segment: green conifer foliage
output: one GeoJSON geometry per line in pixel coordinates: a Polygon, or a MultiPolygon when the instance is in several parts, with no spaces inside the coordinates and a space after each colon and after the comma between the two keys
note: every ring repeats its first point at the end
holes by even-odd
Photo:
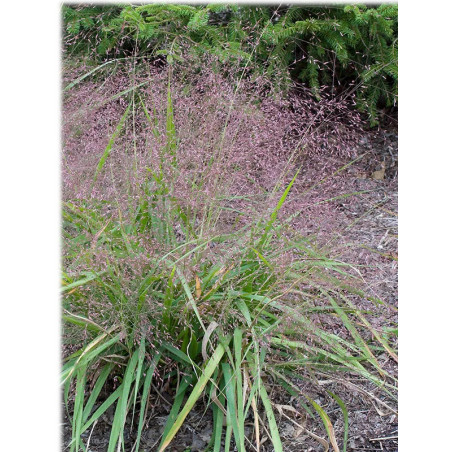
{"type": "Polygon", "coordinates": [[[216,55],[221,63],[230,63],[249,68],[250,76],[265,73],[279,89],[286,90],[293,79],[309,84],[315,97],[319,97],[322,87],[328,87],[334,94],[356,95],[358,108],[368,113],[371,124],[377,124],[377,107],[395,106],[397,101],[398,57],[398,7],[394,4],[376,6],[344,5],[319,7],[294,5],[275,6],[149,4],[145,5],[100,5],[96,6],[76,5],[63,5],[64,40],[67,53],[85,53],[98,60],[121,57],[137,53],[141,55],[165,55],[174,60],[181,59],[180,49],[187,49],[193,56],[216,55]]]}

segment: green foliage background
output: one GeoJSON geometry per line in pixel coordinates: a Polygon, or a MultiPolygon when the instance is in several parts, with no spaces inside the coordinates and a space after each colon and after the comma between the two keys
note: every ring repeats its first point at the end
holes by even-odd
{"type": "Polygon", "coordinates": [[[145,5],[63,5],[64,46],[68,54],[88,54],[97,61],[131,55],[165,56],[170,60],[182,60],[185,49],[196,58],[207,54],[216,56],[220,64],[229,63],[246,67],[248,76],[266,75],[279,90],[286,91],[293,79],[307,83],[316,97],[320,97],[321,87],[327,87],[333,94],[356,95],[358,109],[367,113],[372,124],[377,124],[377,108],[397,106],[398,52],[398,5],[392,4],[373,6],[356,5],[318,6],[282,5],[278,6],[222,5],[216,4],[204,5],[149,4],[145,5]]]}

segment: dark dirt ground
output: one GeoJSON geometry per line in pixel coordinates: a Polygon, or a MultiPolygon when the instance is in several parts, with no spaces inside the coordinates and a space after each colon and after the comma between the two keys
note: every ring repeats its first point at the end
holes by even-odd
{"type": "MultiPolygon", "coordinates": [[[[397,210],[397,193],[398,175],[397,170],[398,148],[396,127],[387,125],[384,129],[363,134],[355,153],[362,158],[340,175],[331,191],[332,196],[342,193],[369,191],[367,193],[332,201],[329,207],[333,207],[335,214],[332,220],[330,211],[322,213],[322,207],[312,207],[310,219],[298,225],[307,232],[318,231],[318,236],[333,254],[340,255],[342,260],[365,266],[358,269],[366,289],[384,301],[390,307],[370,307],[378,313],[369,320],[378,331],[397,326],[397,210]],[[385,161],[385,171],[381,171],[385,161]]],[[[340,380],[328,377],[316,387],[301,380],[295,382],[303,391],[321,405],[332,421],[340,449],[342,450],[343,428],[343,418],[340,408],[330,397],[326,397],[326,389],[334,392],[345,402],[349,415],[349,428],[347,451],[379,451],[394,452],[398,450],[398,426],[397,407],[372,388],[360,382],[360,388],[366,388],[367,393],[340,380]]],[[[313,435],[326,439],[325,429],[319,417],[308,418],[298,401],[284,394],[272,392],[271,398],[279,405],[288,405],[298,412],[282,409],[299,427],[282,415],[278,418],[285,451],[318,452],[327,450],[313,435]]],[[[168,450],[173,451],[202,451],[207,445],[211,435],[212,427],[210,412],[204,413],[200,402],[191,413],[168,450]]],[[[152,401],[148,422],[145,428],[140,450],[148,451],[156,450],[171,405],[156,397],[152,401]]],[[[89,452],[106,452],[113,413],[108,411],[86,435],[85,439],[89,439],[89,452]]],[[[316,161],[311,159],[305,166],[305,178],[314,180],[318,178],[316,161]]],[[[64,447],[68,444],[70,437],[70,422],[64,413],[62,433],[64,447]]],[[[397,364],[389,358],[380,364],[389,373],[397,375],[397,364]]],[[[134,441],[133,435],[126,433],[126,451],[130,451],[134,441]]],[[[272,451],[271,440],[266,440],[261,447],[262,451],[272,451]]],[[[328,198],[328,188],[322,187],[324,199],[328,198]]],[[[366,302],[361,302],[360,308],[367,309],[366,302]]],[[[251,436],[252,419],[248,429],[251,436]]]]}

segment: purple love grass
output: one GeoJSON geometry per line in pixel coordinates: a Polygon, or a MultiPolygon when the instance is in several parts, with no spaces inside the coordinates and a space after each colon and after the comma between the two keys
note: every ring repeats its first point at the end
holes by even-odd
{"type": "MultiPolygon", "coordinates": [[[[176,67],[171,73],[171,92],[177,141],[176,166],[167,153],[166,114],[169,68],[143,63],[135,66],[131,63],[112,64],[63,93],[63,119],[62,123],[63,157],[62,169],[63,199],[100,199],[125,206],[140,195],[140,186],[149,176],[149,170],[156,174],[162,169],[172,196],[185,208],[199,215],[205,207],[213,204],[242,212],[240,216],[230,210],[223,210],[221,226],[241,225],[257,215],[266,215],[300,166],[302,170],[281,213],[287,215],[304,209],[309,217],[315,213],[315,205],[335,191],[341,175],[330,178],[317,189],[303,195],[306,190],[322,178],[330,176],[343,164],[355,156],[355,149],[362,127],[359,116],[352,108],[351,102],[328,97],[325,91],[321,101],[315,101],[306,87],[296,84],[285,99],[268,89],[269,84],[263,77],[251,81],[244,78],[237,85],[238,75],[231,69],[226,77],[210,69],[213,64],[210,60],[204,67],[176,67]],[[136,96],[123,129],[117,136],[105,165],[93,185],[96,167],[128,105],[128,94],[117,95],[138,85],[136,96]],[[268,196],[278,181],[282,183],[274,197],[268,196]]],[[[67,66],[63,75],[65,86],[87,70],[67,66]]],[[[321,209],[323,213],[331,207],[323,203],[321,209]]]]}

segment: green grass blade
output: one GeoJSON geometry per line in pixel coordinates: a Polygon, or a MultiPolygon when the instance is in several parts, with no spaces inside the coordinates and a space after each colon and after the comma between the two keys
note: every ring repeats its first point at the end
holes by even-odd
{"type": "Polygon", "coordinates": [[[62,320],[63,320],[78,326],[85,327],[93,331],[100,332],[104,332],[105,330],[94,322],[81,316],[75,315],[76,314],[67,313],[62,316],[62,320]]]}
{"type": "MultiPolygon", "coordinates": [[[[76,381],[76,395],[74,404],[73,423],[72,433],[74,442],[73,445],[75,448],[75,452],[79,451],[81,439],[81,433],[83,413],[83,407],[85,391],[86,377],[86,365],[81,365],[77,372],[76,381]]],[[[73,450],[71,446],[71,451],[73,450]]]]}
{"type": "Polygon", "coordinates": [[[253,397],[255,397],[258,392],[259,388],[259,381],[260,380],[256,379],[255,380],[251,387],[249,391],[248,400],[244,412],[244,417],[246,418],[247,417],[250,406],[251,406],[253,397]]]}
{"type": "Polygon", "coordinates": [[[185,292],[191,305],[200,324],[204,331],[205,334],[207,330],[202,320],[197,307],[194,299],[187,282],[184,276],[181,271],[177,267],[176,270],[185,292]]]}
{"type": "Polygon", "coordinates": [[[354,311],[358,317],[366,326],[370,330],[377,341],[379,341],[392,358],[398,363],[398,357],[395,351],[391,348],[386,340],[382,338],[378,332],[372,326],[365,316],[361,314],[354,304],[346,297],[342,294],[339,295],[354,311]]]}
{"type": "MultiPolygon", "coordinates": [[[[228,403],[227,407],[226,416],[226,423],[225,442],[225,446],[224,450],[225,452],[229,452],[230,449],[233,430],[233,425],[232,414],[229,403],[228,403]]],[[[222,392],[223,393],[227,392],[225,387],[227,383],[226,377],[224,377],[224,384],[222,392]]]]}
{"type": "Polygon", "coordinates": [[[116,335],[113,339],[102,345],[98,345],[113,331],[118,327],[113,327],[106,331],[104,334],[100,335],[84,348],[82,352],[79,355],[78,359],[73,363],[71,367],[64,372],[62,377],[63,379],[62,383],[64,384],[67,379],[71,378],[72,375],[77,369],[80,364],[83,364],[82,361],[83,359],[85,365],[91,360],[97,356],[106,348],[115,343],[119,341],[121,335],[116,335]]]}
{"type": "Polygon", "coordinates": [[[89,398],[85,406],[82,419],[83,425],[88,418],[104,384],[110,374],[110,373],[114,366],[112,363],[108,363],[102,370],[99,376],[96,381],[89,398]]]}
{"type": "Polygon", "coordinates": [[[77,85],[79,83],[84,79],[93,74],[101,69],[105,66],[114,62],[114,59],[100,65],[88,72],[83,75],[67,85],[63,90],[63,92],[65,92],[69,90],[73,87],[77,85]]]}
{"type": "Polygon", "coordinates": [[[258,257],[269,269],[273,270],[273,267],[265,257],[256,249],[252,247],[251,248],[251,249],[258,257]]]}
{"type": "Polygon", "coordinates": [[[152,131],[155,137],[158,138],[160,134],[159,135],[158,126],[158,120],[157,115],[155,111],[155,106],[154,109],[154,120],[153,122],[151,118],[149,112],[146,107],[142,98],[140,94],[139,97],[144,112],[146,117],[151,125],[153,125],[152,131]]]}
{"type": "Polygon", "coordinates": [[[344,420],[344,431],[343,448],[343,452],[347,452],[348,429],[349,425],[348,411],[344,402],[335,394],[329,391],[328,392],[334,399],[337,402],[341,409],[343,414],[344,420]]]}
{"type": "Polygon", "coordinates": [[[234,345],[235,365],[236,395],[237,393],[237,417],[239,440],[239,449],[245,451],[244,415],[243,387],[242,374],[242,342],[243,336],[242,331],[238,328],[234,329],[233,341],[234,345]]]}
{"type": "Polygon", "coordinates": [[[211,358],[208,362],[204,370],[197,383],[193,389],[184,407],[178,416],[167,436],[164,443],[159,447],[159,452],[162,452],[167,447],[182,425],[186,417],[191,410],[198,399],[201,395],[205,387],[218,365],[225,352],[225,347],[220,342],[211,358]]]}
{"type": "Polygon", "coordinates": [[[194,364],[193,363],[190,359],[187,354],[184,353],[170,344],[166,342],[162,342],[162,348],[166,349],[180,364],[192,366],[194,364]]]}
{"type": "Polygon", "coordinates": [[[168,417],[166,422],[164,431],[162,435],[162,441],[161,439],[160,448],[166,440],[167,436],[171,429],[178,414],[183,401],[185,396],[185,394],[190,385],[192,381],[192,376],[185,376],[182,380],[177,393],[175,397],[168,417]]]}
{"type": "Polygon", "coordinates": [[[168,79],[167,96],[167,103],[166,124],[167,146],[167,151],[172,157],[172,163],[174,167],[176,164],[176,149],[177,145],[176,136],[176,131],[174,119],[173,106],[171,92],[171,78],[169,75],[168,79]]]}
{"type": "Polygon", "coordinates": [[[357,359],[348,354],[341,354],[341,355],[330,352],[318,347],[308,345],[307,343],[294,341],[290,341],[274,337],[272,337],[271,342],[276,345],[283,345],[289,347],[300,348],[319,356],[324,356],[363,376],[378,385],[383,387],[383,382],[382,382],[364,368],[357,360],[357,359]]]}
{"type": "Polygon", "coordinates": [[[89,420],[83,426],[81,430],[82,433],[88,429],[114,402],[118,399],[123,390],[123,384],[121,384],[102,404],[94,413],[89,420]]]}
{"type": "Polygon", "coordinates": [[[269,397],[261,378],[258,376],[260,383],[259,389],[260,391],[260,396],[264,406],[266,412],[270,430],[271,435],[271,439],[274,447],[275,452],[282,452],[283,450],[281,441],[277,425],[275,416],[273,411],[269,397]]]}
{"type": "MultiPolygon", "coordinates": [[[[224,413],[222,411],[217,405],[213,404],[213,408],[214,426],[213,430],[214,442],[213,452],[220,452],[223,428],[224,413]]],[[[218,397],[218,403],[224,406],[224,395],[220,394],[218,397]]]]}
{"type": "Polygon", "coordinates": [[[145,357],[145,346],[146,342],[144,334],[140,342],[138,357],[138,361],[136,375],[135,386],[134,397],[133,408],[133,412],[135,409],[136,401],[138,393],[139,386],[141,378],[141,372],[145,357]]]}
{"type": "Polygon", "coordinates": [[[232,434],[232,425],[231,423],[227,423],[225,437],[225,447],[224,451],[227,452],[229,452],[231,444],[232,434]]]}
{"type": "Polygon", "coordinates": [[[131,107],[132,103],[133,102],[129,102],[129,104],[121,118],[112,136],[109,141],[105,150],[101,158],[98,163],[95,174],[94,179],[94,184],[97,179],[98,174],[102,169],[105,164],[107,159],[111,152],[114,143],[117,137],[121,131],[124,125],[131,107]]]}
{"type": "Polygon", "coordinates": [[[105,100],[96,105],[97,109],[131,92],[136,91],[138,87],[139,88],[149,83],[149,81],[144,81],[144,82],[131,86],[128,88],[117,93],[105,100]]]}
{"type": "Polygon", "coordinates": [[[152,361],[146,372],[146,375],[143,387],[143,390],[141,399],[140,414],[137,433],[136,451],[139,451],[139,446],[141,438],[142,430],[144,425],[144,421],[146,405],[149,392],[151,385],[154,372],[156,368],[161,357],[160,352],[157,352],[152,361]]]}
{"type": "Polygon", "coordinates": [[[236,376],[232,372],[230,364],[226,363],[222,363],[222,368],[224,376],[225,385],[225,389],[227,404],[227,411],[234,435],[236,445],[239,451],[245,451],[244,444],[242,448],[242,438],[244,442],[244,439],[241,435],[241,430],[239,426],[236,401],[236,376]]]}
{"type": "Polygon", "coordinates": [[[235,303],[237,307],[240,311],[244,317],[246,321],[248,326],[250,326],[252,322],[251,317],[248,306],[247,305],[241,298],[239,298],[235,300],[235,303]]]}
{"type": "Polygon", "coordinates": [[[102,353],[102,352],[120,341],[120,334],[119,334],[112,338],[108,341],[103,344],[98,346],[87,353],[83,355],[83,363],[87,363],[91,361],[102,353]]]}
{"type": "Polygon", "coordinates": [[[162,317],[162,322],[165,326],[169,328],[171,323],[171,311],[173,299],[173,295],[174,289],[173,284],[173,280],[176,267],[173,267],[168,282],[167,289],[165,293],[164,303],[163,301],[164,311],[162,317]]]}
{"type": "Polygon", "coordinates": [[[138,360],[139,350],[136,350],[131,357],[124,376],[123,389],[119,397],[116,409],[111,432],[108,449],[108,452],[115,452],[117,442],[121,440],[123,433],[126,418],[128,399],[131,385],[134,379],[134,374],[138,360]]]}
{"type": "Polygon", "coordinates": [[[90,275],[77,281],[67,285],[61,288],[61,292],[64,293],[74,288],[82,285],[94,280],[104,273],[106,272],[104,271],[98,273],[90,275]]]}
{"type": "Polygon", "coordinates": [[[273,224],[277,217],[278,212],[281,208],[285,201],[290,191],[290,190],[296,179],[300,170],[299,168],[295,175],[290,182],[286,188],[277,205],[273,211],[268,222],[265,227],[263,235],[257,247],[261,249],[267,244],[268,237],[273,224]]]}
{"type": "Polygon", "coordinates": [[[68,407],[68,402],[69,394],[71,387],[71,383],[72,379],[68,379],[64,385],[63,384],[64,389],[63,394],[64,405],[65,403],[67,413],[70,419],[70,415],[67,409],[68,407]]]}
{"type": "Polygon", "coordinates": [[[352,336],[356,343],[360,348],[364,356],[370,361],[382,376],[384,373],[368,346],[357,330],[344,311],[332,297],[325,291],[322,288],[321,291],[328,299],[336,312],[352,336]]]}
{"type": "Polygon", "coordinates": [[[334,429],[332,423],[330,419],[324,410],[313,400],[309,396],[304,395],[310,402],[321,418],[326,430],[332,446],[333,446],[334,452],[340,452],[337,443],[335,436],[334,429]]]}

